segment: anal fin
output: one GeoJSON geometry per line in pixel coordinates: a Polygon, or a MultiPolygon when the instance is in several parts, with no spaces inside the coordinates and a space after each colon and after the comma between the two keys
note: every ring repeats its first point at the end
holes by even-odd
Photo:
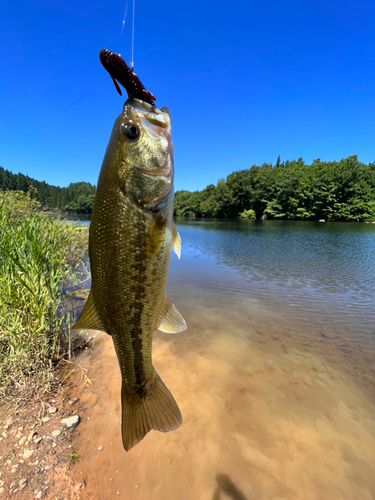
{"type": "Polygon", "coordinates": [[[160,312],[158,320],[155,327],[160,330],[166,333],[178,333],[182,331],[186,330],[187,326],[185,321],[181,314],[175,307],[168,297],[165,295],[161,311],[160,312]]]}
{"type": "Polygon", "coordinates": [[[91,290],[90,292],[87,301],[83,310],[80,317],[76,323],[72,328],[73,329],[92,330],[96,330],[105,331],[102,323],[98,315],[93,299],[91,290]]]}

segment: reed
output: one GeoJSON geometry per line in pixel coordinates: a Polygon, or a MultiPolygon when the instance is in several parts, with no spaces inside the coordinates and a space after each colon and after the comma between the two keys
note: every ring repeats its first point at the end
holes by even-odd
{"type": "Polygon", "coordinates": [[[87,250],[88,233],[86,229],[63,221],[50,218],[40,208],[39,203],[32,199],[32,192],[25,194],[21,192],[0,192],[0,392],[1,396],[37,387],[48,390],[53,374],[55,363],[61,354],[62,342],[67,333],[67,308],[63,307],[67,288],[76,282],[83,263],[84,254],[87,250]]]}

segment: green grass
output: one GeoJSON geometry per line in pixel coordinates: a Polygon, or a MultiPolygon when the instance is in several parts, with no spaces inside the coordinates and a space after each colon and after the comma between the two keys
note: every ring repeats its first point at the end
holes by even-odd
{"type": "Polygon", "coordinates": [[[68,314],[64,305],[66,287],[75,282],[79,268],[82,264],[83,254],[87,249],[88,230],[50,217],[40,210],[40,206],[32,197],[32,192],[26,195],[21,192],[0,192],[0,395],[13,394],[29,387],[48,389],[56,360],[61,356],[61,345],[63,337],[67,335],[68,314]]]}

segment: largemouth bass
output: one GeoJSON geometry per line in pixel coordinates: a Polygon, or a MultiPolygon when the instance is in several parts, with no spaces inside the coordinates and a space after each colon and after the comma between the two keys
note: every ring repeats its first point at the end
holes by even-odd
{"type": "Polygon", "coordinates": [[[122,439],[126,452],[140,441],[152,429],[166,432],[178,428],[183,421],[178,406],[152,365],[152,346],[153,332],[157,328],[165,332],[176,333],[186,329],[185,321],[165,294],[165,289],[172,248],[180,257],[180,238],[173,223],[173,182],[174,172],[170,114],[167,108],[159,109],[138,99],[128,99],[120,116],[116,119],[100,172],[89,233],[89,253],[92,281],[89,297],[81,316],[74,328],[101,330],[112,336],[122,375],[121,399],[122,403],[122,439]]]}

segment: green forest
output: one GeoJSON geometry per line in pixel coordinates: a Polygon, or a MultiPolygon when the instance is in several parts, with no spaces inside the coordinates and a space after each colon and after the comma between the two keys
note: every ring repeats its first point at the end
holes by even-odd
{"type": "Polygon", "coordinates": [[[175,195],[174,215],[182,217],[221,218],[256,218],[343,221],[375,221],[375,163],[366,164],[359,162],[357,156],[354,155],[340,161],[324,162],[317,159],[310,165],[305,164],[302,158],[291,161],[281,162],[279,157],[275,165],[267,163],[231,173],[226,179],[219,180],[216,185],[211,184],[201,191],[177,191],[175,195]]]}
{"type": "Polygon", "coordinates": [[[0,189],[4,191],[8,190],[15,191],[31,192],[36,200],[40,202],[43,208],[48,210],[52,210],[56,209],[63,212],[86,214],[91,214],[96,190],[95,186],[87,182],[72,183],[67,187],[59,187],[50,185],[43,181],[38,181],[22,174],[23,173],[14,174],[0,166],[0,189]]]}
{"type": "MultiPolygon", "coordinates": [[[[174,215],[181,217],[220,218],[255,218],[346,221],[375,221],[375,163],[366,164],[359,162],[357,156],[354,155],[340,161],[324,162],[317,159],[310,165],[305,164],[301,157],[297,160],[281,162],[279,157],[274,165],[265,163],[260,166],[254,165],[248,169],[233,172],[224,179],[220,179],[216,185],[211,184],[201,191],[177,191],[175,195],[174,215]]],[[[31,191],[36,200],[40,202],[44,209],[55,210],[71,213],[91,214],[96,190],[95,186],[87,182],[72,183],[67,187],[61,188],[31,178],[20,173],[14,174],[0,167],[0,190],[8,190],[31,191]]]]}

